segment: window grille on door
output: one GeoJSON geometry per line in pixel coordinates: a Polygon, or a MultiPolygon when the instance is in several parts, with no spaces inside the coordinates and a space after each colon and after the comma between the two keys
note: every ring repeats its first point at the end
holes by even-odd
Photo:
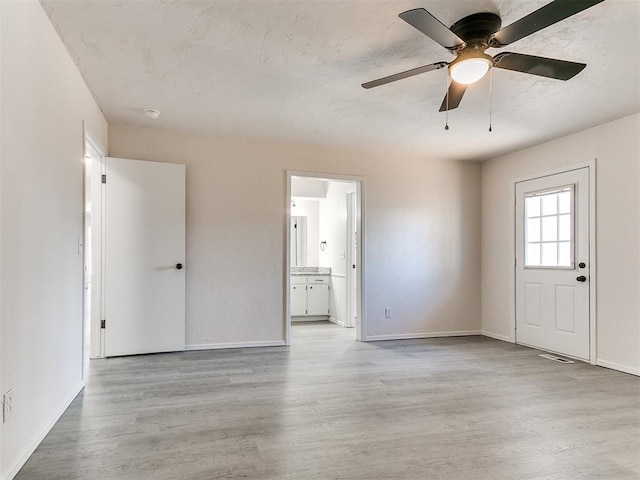
{"type": "Polygon", "coordinates": [[[525,194],[525,267],[541,268],[574,268],[574,184],[560,188],[539,192],[533,192],[525,194]]]}

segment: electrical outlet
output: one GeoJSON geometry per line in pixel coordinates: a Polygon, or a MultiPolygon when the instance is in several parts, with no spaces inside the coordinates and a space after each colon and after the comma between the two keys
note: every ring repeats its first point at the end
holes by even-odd
{"type": "Polygon", "coordinates": [[[4,394],[2,398],[3,414],[3,423],[7,423],[12,412],[13,404],[13,393],[11,389],[4,394]]]}
{"type": "Polygon", "coordinates": [[[385,318],[392,318],[392,312],[391,308],[385,308],[385,318]]]}

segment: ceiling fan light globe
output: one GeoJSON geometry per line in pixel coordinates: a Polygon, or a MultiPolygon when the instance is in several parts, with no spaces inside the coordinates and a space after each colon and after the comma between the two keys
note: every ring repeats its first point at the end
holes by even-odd
{"type": "Polygon", "coordinates": [[[483,78],[492,66],[492,62],[490,59],[483,57],[476,57],[474,58],[467,58],[451,64],[449,68],[452,79],[458,83],[466,85],[472,84],[483,78]]]}

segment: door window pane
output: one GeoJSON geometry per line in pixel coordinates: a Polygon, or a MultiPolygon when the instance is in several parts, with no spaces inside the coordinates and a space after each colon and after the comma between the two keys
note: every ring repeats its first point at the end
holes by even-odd
{"type": "Polygon", "coordinates": [[[574,262],[573,248],[574,214],[573,210],[574,198],[574,186],[571,185],[541,192],[533,192],[525,195],[525,201],[524,224],[526,229],[525,234],[525,267],[544,267],[573,268],[574,262]]]}
{"type": "Polygon", "coordinates": [[[548,217],[542,217],[542,241],[557,241],[557,217],[556,215],[548,217]]]}
{"type": "Polygon", "coordinates": [[[571,241],[571,214],[565,214],[563,215],[559,215],[558,220],[558,240],[563,241],[571,241]]]}
{"type": "Polygon", "coordinates": [[[557,257],[557,245],[555,241],[551,243],[542,243],[542,254],[541,265],[546,266],[558,266],[557,257]]]}
{"type": "Polygon", "coordinates": [[[528,242],[539,242],[541,239],[540,218],[533,218],[527,220],[527,238],[528,242]]]}
{"type": "Polygon", "coordinates": [[[540,197],[535,196],[533,197],[526,197],[526,208],[528,217],[540,217],[540,197]]]}
{"type": "Polygon", "coordinates": [[[562,214],[565,213],[570,213],[571,207],[571,197],[572,191],[564,191],[558,194],[558,213],[562,214]]]}
{"type": "Polygon", "coordinates": [[[549,194],[541,196],[542,208],[542,215],[553,215],[557,214],[557,194],[549,194]]]}
{"type": "Polygon", "coordinates": [[[571,246],[570,242],[560,242],[558,250],[558,266],[562,266],[571,267],[571,246]]]}
{"type": "Polygon", "coordinates": [[[525,261],[527,266],[540,266],[540,243],[531,243],[527,245],[526,255],[526,259],[525,261]]]}

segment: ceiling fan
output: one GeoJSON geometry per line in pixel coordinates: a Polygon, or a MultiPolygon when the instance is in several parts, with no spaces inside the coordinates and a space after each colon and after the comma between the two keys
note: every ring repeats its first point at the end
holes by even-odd
{"type": "Polygon", "coordinates": [[[530,55],[508,52],[500,53],[492,57],[484,52],[489,48],[501,48],[600,3],[605,0],[555,0],[511,24],[501,29],[501,19],[499,15],[486,12],[473,14],[460,19],[448,28],[422,7],[400,13],[399,17],[457,56],[452,62],[441,61],[385,77],[362,84],[363,88],[367,89],[442,68],[447,67],[452,80],[440,108],[441,112],[457,108],[468,86],[479,80],[493,67],[562,80],[569,80],[585,68],[587,64],[530,55]]]}

